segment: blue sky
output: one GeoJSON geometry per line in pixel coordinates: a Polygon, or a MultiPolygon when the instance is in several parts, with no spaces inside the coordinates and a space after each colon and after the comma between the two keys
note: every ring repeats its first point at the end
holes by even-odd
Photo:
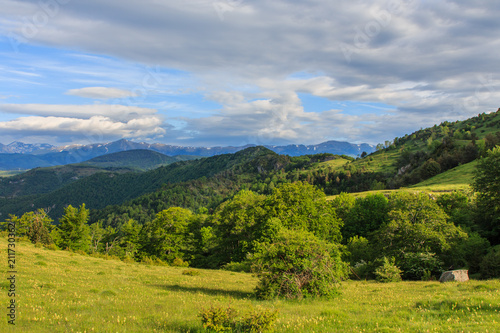
{"type": "Polygon", "coordinates": [[[500,4],[490,1],[456,1],[378,0],[374,1],[208,0],[131,0],[85,1],[63,0],[3,0],[0,20],[0,143],[7,144],[13,141],[50,143],[56,145],[107,142],[123,138],[128,140],[202,146],[261,144],[311,144],[334,140],[376,144],[446,120],[452,121],[468,118],[479,113],[496,111],[500,105],[500,69],[497,56],[500,49],[500,4]]]}

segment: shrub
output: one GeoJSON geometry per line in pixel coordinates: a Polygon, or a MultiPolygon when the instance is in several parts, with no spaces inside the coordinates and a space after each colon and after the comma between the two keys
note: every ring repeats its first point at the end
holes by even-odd
{"type": "Polygon", "coordinates": [[[425,274],[430,274],[425,272],[430,272],[431,275],[438,276],[442,273],[442,268],[443,262],[433,253],[427,252],[417,253],[413,253],[405,253],[402,260],[399,263],[399,267],[403,270],[402,277],[406,280],[422,280],[425,274]]]}
{"type": "Polygon", "coordinates": [[[369,261],[373,258],[373,253],[372,247],[369,243],[368,239],[356,235],[356,236],[349,238],[346,248],[346,259],[352,266],[360,262],[369,261]]]}
{"type": "Polygon", "coordinates": [[[484,257],[480,265],[480,269],[481,277],[485,279],[492,278],[500,278],[500,246],[497,246],[490,252],[484,257]]]}
{"type": "Polygon", "coordinates": [[[181,267],[188,267],[189,265],[189,263],[179,258],[175,258],[172,263],[172,266],[181,267]]]}
{"type": "Polygon", "coordinates": [[[435,276],[433,276],[431,271],[427,270],[425,270],[421,278],[422,281],[434,281],[436,280],[435,276]]]}
{"type": "Polygon", "coordinates": [[[231,332],[235,326],[235,311],[229,307],[225,308],[216,306],[212,306],[211,308],[203,310],[199,315],[201,318],[202,324],[205,329],[210,332],[231,332]]]}
{"type": "Polygon", "coordinates": [[[377,281],[386,283],[389,282],[397,282],[401,281],[401,275],[402,271],[395,265],[395,259],[393,258],[389,261],[388,257],[383,257],[382,261],[382,265],[376,268],[375,273],[376,279],[377,281]]]}
{"type": "Polygon", "coordinates": [[[49,250],[56,251],[58,249],[56,245],[53,243],[52,243],[48,245],[43,246],[46,247],[44,248],[49,250]]]}
{"type": "Polygon", "coordinates": [[[311,233],[306,231],[290,230],[284,228],[278,232],[274,243],[261,243],[256,246],[256,251],[252,258],[254,270],[260,278],[256,291],[257,298],[268,299],[279,297],[292,299],[297,298],[322,296],[331,297],[337,294],[338,285],[343,278],[347,276],[347,266],[341,259],[341,252],[338,246],[319,239],[311,233]]]}
{"type": "Polygon", "coordinates": [[[164,266],[168,266],[169,265],[158,258],[154,256],[150,257],[149,257],[146,256],[141,259],[141,263],[148,265],[164,266]]]}
{"type": "Polygon", "coordinates": [[[241,332],[256,333],[273,332],[277,317],[278,312],[275,310],[264,309],[260,310],[254,310],[242,318],[238,318],[236,312],[230,307],[225,308],[220,306],[213,306],[208,309],[201,310],[200,315],[203,327],[209,332],[241,332]]]}
{"type": "Polygon", "coordinates": [[[352,267],[351,268],[351,278],[364,279],[369,279],[371,276],[373,272],[372,267],[368,263],[363,260],[362,260],[358,262],[352,267]]]}
{"type": "Polygon", "coordinates": [[[273,332],[275,323],[276,322],[278,313],[277,310],[271,310],[265,309],[263,310],[255,310],[239,321],[237,326],[239,331],[244,332],[254,333],[267,332],[273,332]]]}
{"type": "Polygon", "coordinates": [[[135,261],[132,257],[128,256],[125,257],[121,259],[121,260],[126,263],[135,263],[135,261]]]}
{"type": "Polygon", "coordinates": [[[201,275],[200,271],[192,269],[187,269],[182,272],[183,275],[193,276],[197,276],[201,275]]]}
{"type": "Polygon", "coordinates": [[[235,272],[245,272],[249,273],[251,270],[251,265],[248,261],[244,261],[242,262],[232,262],[225,264],[222,268],[225,270],[235,272]]]}

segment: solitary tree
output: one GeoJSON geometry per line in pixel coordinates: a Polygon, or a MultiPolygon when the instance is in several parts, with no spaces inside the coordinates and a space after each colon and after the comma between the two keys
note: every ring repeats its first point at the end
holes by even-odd
{"type": "Polygon", "coordinates": [[[282,227],[272,242],[264,242],[257,245],[256,252],[253,256],[253,268],[260,278],[256,291],[257,297],[264,299],[281,298],[298,298],[323,296],[328,297],[334,296],[337,292],[339,284],[346,275],[346,266],[341,259],[341,252],[338,244],[330,243],[317,237],[310,232],[299,230],[289,230],[282,227]]]}

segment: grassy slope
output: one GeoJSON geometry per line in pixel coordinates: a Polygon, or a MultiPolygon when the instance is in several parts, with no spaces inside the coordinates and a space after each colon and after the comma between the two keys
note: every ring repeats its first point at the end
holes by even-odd
{"type": "Polygon", "coordinates": [[[436,192],[444,192],[456,190],[460,190],[467,189],[471,183],[473,179],[473,175],[477,164],[477,160],[472,162],[462,165],[435,176],[422,182],[412,186],[409,188],[413,188],[421,190],[436,192]]]}
{"type": "MultiPolygon", "coordinates": [[[[446,171],[436,176],[419,183],[399,190],[416,191],[425,191],[437,194],[460,190],[468,189],[473,177],[473,173],[477,164],[477,160],[472,162],[446,171]]],[[[403,150],[414,153],[420,150],[424,151],[428,151],[427,144],[420,140],[414,140],[412,139],[396,149],[386,149],[378,151],[362,159],[357,159],[351,163],[356,169],[368,172],[378,172],[396,175],[397,171],[396,164],[398,158],[403,150]]],[[[487,134],[494,134],[498,132],[500,127],[500,112],[484,115],[484,121],[479,117],[471,118],[467,120],[448,124],[451,133],[457,130],[467,130],[472,129],[471,132],[476,134],[480,140],[483,140],[487,134]]],[[[367,191],[360,193],[351,193],[355,196],[364,196],[370,193],[379,193],[388,194],[395,190],[377,190],[375,191],[367,191]]],[[[456,140],[457,146],[465,146],[472,140],[456,140]]],[[[442,140],[442,136],[437,129],[436,139],[442,140]]],[[[336,165],[334,169],[342,170],[344,165],[336,165]]],[[[336,195],[328,198],[333,199],[336,195]]]]}
{"type": "MultiPolygon", "coordinates": [[[[485,332],[500,332],[499,312],[500,280],[441,284],[437,282],[407,282],[388,284],[359,281],[343,282],[341,297],[331,300],[285,301],[257,301],[250,295],[257,281],[251,274],[201,270],[199,276],[182,275],[185,268],[151,266],[89,257],[62,251],[52,251],[36,247],[25,242],[18,242],[16,247],[17,271],[17,319],[15,328],[8,326],[5,317],[0,321],[0,332],[11,332],[203,332],[198,314],[200,310],[215,305],[230,306],[242,314],[258,308],[276,309],[280,312],[276,332],[394,332],[398,331],[415,332],[429,331],[436,332],[462,331],[485,332]]],[[[3,305],[8,303],[5,281],[0,284],[2,290],[0,298],[3,305]]],[[[1,252],[7,261],[5,236],[0,239],[1,252]]]]}
{"type": "MultiPolygon", "coordinates": [[[[420,183],[411,186],[407,188],[403,188],[394,190],[380,190],[368,191],[357,193],[352,193],[353,196],[358,197],[363,197],[369,194],[377,194],[375,193],[389,194],[396,191],[423,191],[439,195],[439,194],[451,192],[457,190],[466,190],[470,188],[470,184],[472,181],[477,161],[473,161],[473,162],[463,165],[457,167],[435,176],[420,183]]],[[[332,200],[337,196],[329,196],[327,199],[332,200]]]]}

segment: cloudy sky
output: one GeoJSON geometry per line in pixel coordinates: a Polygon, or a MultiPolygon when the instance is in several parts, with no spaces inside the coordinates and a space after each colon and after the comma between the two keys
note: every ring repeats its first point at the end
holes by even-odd
{"type": "Polygon", "coordinates": [[[138,141],[200,146],[297,143],[312,144],[333,140],[376,144],[441,122],[465,119],[479,113],[496,111],[500,105],[500,1],[390,0],[373,1],[307,0],[35,0],[0,0],[0,144],[16,141],[57,144],[107,142],[123,138],[138,141]]]}

